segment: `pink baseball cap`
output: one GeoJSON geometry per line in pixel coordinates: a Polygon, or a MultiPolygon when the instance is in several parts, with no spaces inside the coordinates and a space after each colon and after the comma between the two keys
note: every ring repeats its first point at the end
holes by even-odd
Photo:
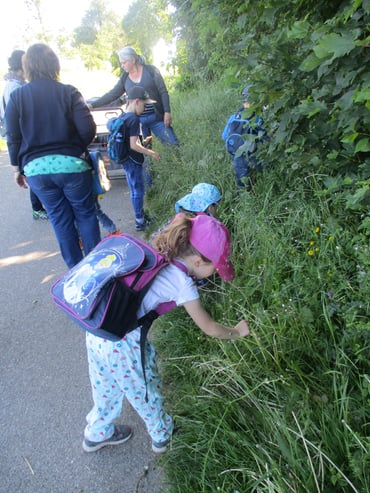
{"type": "Polygon", "coordinates": [[[223,224],[211,216],[205,215],[197,215],[192,221],[192,226],[189,240],[192,246],[202,255],[206,258],[211,261],[220,277],[226,281],[231,282],[234,278],[234,269],[232,264],[229,259],[231,252],[231,245],[229,232],[223,224]]]}

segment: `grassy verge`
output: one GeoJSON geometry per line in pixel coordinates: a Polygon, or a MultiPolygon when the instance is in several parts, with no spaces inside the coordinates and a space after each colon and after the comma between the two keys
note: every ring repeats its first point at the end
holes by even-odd
{"type": "Polygon", "coordinates": [[[229,226],[233,240],[233,259],[237,275],[232,286],[216,280],[201,295],[207,308],[217,320],[233,325],[242,317],[251,321],[251,338],[232,342],[214,340],[206,337],[194,326],[182,310],[178,309],[156,322],[156,341],[167,391],[168,408],[175,418],[179,431],[174,437],[172,451],[162,458],[175,492],[222,492],[226,493],[275,492],[368,492],[370,487],[369,476],[368,404],[369,394],[369,242],[364,231],[357,229],[360,222],[359,213],[343,213],[343,204],[326,200],[314,175],[300,173],[299,168],[285,169],[283,163],[277,163],[254,176],[253,191],[235,189],[231,160],[225,152],[220,136],[225,120],[239,103],[219,87],[209,87],[201,91],[173,99],[175,129],[182,143],[180,150],[162,149],[162,160],[155,164],[155,182],[146,203],[160,225],[173,214],[175,201],[200,181],[215,183],[222,191],[223,197],[220,208],[220,219],[229,226]]]}

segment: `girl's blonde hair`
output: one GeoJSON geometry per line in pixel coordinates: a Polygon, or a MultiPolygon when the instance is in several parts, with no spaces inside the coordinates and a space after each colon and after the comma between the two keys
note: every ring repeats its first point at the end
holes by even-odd
{"type": "Polygon", "coordinates": [[[170,261],[174,260],[176,258],[182,258],[189,255],[200,255],[204,261],[209,262],[209,260],[203,257],[201,253],[192,246],[189,240],[192,226],[192,218],[184,214],[178,214],[172,222],[161,230],[152,240],[153,247],[170,261]]]}

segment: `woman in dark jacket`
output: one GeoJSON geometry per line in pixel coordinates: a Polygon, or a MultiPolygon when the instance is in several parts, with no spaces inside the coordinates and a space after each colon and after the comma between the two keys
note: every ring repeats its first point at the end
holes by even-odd
{"type": "Polygon", "coordinates": [[[95,135],[96,127],[91,114],[82,96],[76,88],[59,82],[60,65],[57,57],[49,46],[42,44],[35,44],[28,49],[24,61],[25,75],[28,83],[12,92],[5,112],[8,151],[15,175],[16,184],[27,189],[27,183],[37,195],[45,207],[55,232],[63,258],[68,267],[72,267],[81,260],[83,255],[79,243],[80,235],[85,255],[100,241],[100,234],[92,192],[92,172],[89,164],[80,158],[95,135]]]}
{"type": "Polygon", "coordinates": [[[142,56],[138,55],[134,48],[127,46],[118,52],[120,62],[124,71],[114,88],[103,96],[91,102],[90,107],[95,108],[108,105],[117,100],[135,86],[139,86],[144,87],[151,99],[155,100],[155,104],[148,104],[140,118],[144,138],[148,137],[152,131],[164,144],[178,145],[179,142],[172,127],[172,122],[169,97],[165,83],[158,69],[152,65],[145,64],[142,56]]]}

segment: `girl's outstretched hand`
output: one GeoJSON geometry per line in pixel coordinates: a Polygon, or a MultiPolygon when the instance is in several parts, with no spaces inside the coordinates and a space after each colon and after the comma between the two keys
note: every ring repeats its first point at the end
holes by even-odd
{"type": "Polygon", "coordinates": [[[250,334],[250,330],[248,324],[246,320],[243,320],[241,321],[233,328],[239,332],[240,337],[244,337],[249,335],[250,334]]]}

